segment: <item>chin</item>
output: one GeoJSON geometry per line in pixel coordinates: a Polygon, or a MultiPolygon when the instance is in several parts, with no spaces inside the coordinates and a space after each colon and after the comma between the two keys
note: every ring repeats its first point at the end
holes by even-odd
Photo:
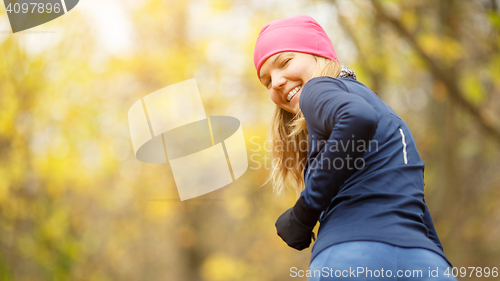
{"type": "Polygon", "coordinates": [[[290,112],[292,115],[296,115],[298,112],[298,111],[294,109],[291,109],[286,111],[290,112]]]}

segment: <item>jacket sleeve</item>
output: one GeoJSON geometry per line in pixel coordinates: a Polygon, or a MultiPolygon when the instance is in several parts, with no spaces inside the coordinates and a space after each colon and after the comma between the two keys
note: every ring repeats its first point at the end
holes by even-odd
{"type": "Polygon", "coordinates": [[[434,225],[429,211],[424,198],[425,209],[423,218],[425,226],[426,226],[429,232],[429,237],[440,249],[444,251],[436,231],[434,225]]]}
{"type": "Polygon", "coordinates": [[[366,151],[359,151],[357,146],[363,141],[367,144],[373,137],[377,128],[378,118],[375,109],[362,97],[349,92],[346,86],[340,80],[327,77],[317,77],[307,82],[299,99],[299,104],[309,130],[309,142],[318,137],[311,135],[311,131],[322,132],[330,137],[316,157],[309,165],[308,175],[305,179],[305,189],[300,193],[304,207],[312,211],[322,211],[326,209],[332,200],[338,193],[343,183],[355,170],[355,160],[362,157],[366,151]]]}

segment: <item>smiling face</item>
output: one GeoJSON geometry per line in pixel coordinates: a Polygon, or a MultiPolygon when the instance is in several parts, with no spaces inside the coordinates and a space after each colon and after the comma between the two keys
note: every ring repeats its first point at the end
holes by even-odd
{"type": "Polygon", "coordinates": [[[260,70],[260,81],[268,90],[271,98],[273,102],[285,110],[294,114],[299,113],[299,99],[303,86],[312,78],[316,68],[316,59],[313,55],[295,52],[281,52],[270,57],[265,61],[260,70]]]}

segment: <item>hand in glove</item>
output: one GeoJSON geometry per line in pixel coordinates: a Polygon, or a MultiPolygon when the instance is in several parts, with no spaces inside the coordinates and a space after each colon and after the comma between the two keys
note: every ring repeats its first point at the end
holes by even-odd
{"type": "Polygon", "coordinates": [[[309,247],[312,237],[314,240],[314,234],[312,231],[321,213],[317,211],[307,209],[303,204],[301,196],[294,206],[283,213],[277,220],[275,224],[276,226],[278,235],[291,247],[298,250],[302,250],[309,247]]]}

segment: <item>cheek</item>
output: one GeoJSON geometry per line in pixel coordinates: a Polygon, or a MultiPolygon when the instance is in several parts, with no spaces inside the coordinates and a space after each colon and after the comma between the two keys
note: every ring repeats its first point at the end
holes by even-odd
{"type": "Polygon", "coordinates": [[[317,68],[315,64],[313,66],[312,64],[310,71],[310,75],[313,76],[313,75],[316,71],[316,67],[317,68]]]}
{"type": "Polygon", "coordinates": [[[292,79],[298,79],[304,76],[309,70],[309,69],[303,67],[297,66],[295,66],[290,68],[288,74],[291,80],[292,79]]]}
{"type": "Polygon", "coordinates": [[[270,97],[272,101],[276,104],[277,104],[281,103],[281,99],[280,99],[279,95],[273,92],[270,92],[270,97]]]}

